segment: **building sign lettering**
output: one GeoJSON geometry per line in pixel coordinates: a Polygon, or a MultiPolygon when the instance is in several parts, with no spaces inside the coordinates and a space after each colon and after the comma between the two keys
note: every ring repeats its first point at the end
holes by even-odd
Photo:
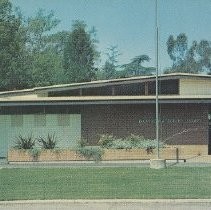
{"type": "MultiPolygon", "coordinates": [[[[163,119],[165,118],[159,120],[160,123],[170,124],[181,123],[200,123],[201,121],[201,119],[182,119],[176,118],[176,119],[174,118],[170,119],[172,118],[166,119],[168,118],[163,119]]],[[[157,120],[152,118],[149,118],[145,119],[139,119],[139,124],[144,124],[155,123],[156,121],[157,120]]]]}

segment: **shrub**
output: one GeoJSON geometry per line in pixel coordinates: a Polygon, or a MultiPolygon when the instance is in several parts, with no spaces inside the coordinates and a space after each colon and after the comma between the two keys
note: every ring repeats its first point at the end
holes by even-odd
{"type": "Polygon", "coordinates": [[[80,148],[83,147],[87,146],[88,143],[87,140],[86,140],[82,138],[83,139],[78,140],[78,145],[80,148]]]}
{"type": "Polygon", "coordinates": [[[54,149],[56,147],[57,141],[55,135],[55,134],[50,135],[49,133],[46,138],[40,137],[38,138],[38,142],[41,146],[43,149],[54,149]]]}
{"type": "Polygon", "coordinates": [[[118,140],[114,140],[110,146],[106,148],[117,149],[132,149],[133,148],[131,142],[129,141],[124,140],[120,139],[116,139],[118,140]]]}
{"type": "Polygon", "coordinates": [[[32,134],[27,137],[24,137],[21,135],[18,136],[16,140],[14,148],[21,149],[33,149],[33,148],[35,145],[35,140],[33,140],[32,134]]]}
{"type": "MultiPolygon", "coordinates": [[[[111,136],[113,135],[102,135],[99,141],[99,145],[104,148],[111,149],[131,149],[135,148],[142,149],[146,149],[148,153],[149,152],[150,152],[157,147],[157,141],[155,140],[146,139],[142,136],[131,134],[131,135],[123,139],[122,138],[116,139],[118,138],[111,136]]],[[[162,147],[164,147],[164,143],[160,142],[159,146],[162,147]]]]}
{"type": "MultiPolygon", "coordinates": [[[[157,140],[146,139],[144,140],[139,142],[139,145],[138,143],[137,148],[141,148],[146,149],[148,148],[152,150],[153,149],[157,148],[157,140]]],[[[164,143],[163,142],[159,142],[159,147],[161,148],[165,147],[164,143]]]]}
{"type": "Polygon", "coordinates": [[[99,145],[103,148],[110,148],[112,146],[113,142],[117,140],[117,138],[112,135],[105,134],[100,136],[100,141],[99,139],[98,145],[99,145]]]}
{"type": "Polygon", "coordinates": [[[38,158],[41,152],[41,150],[37,148],[32,148],[34,149],[31,149],[27,152],[34,158],[32,159],[36,161],[38,158]]]}
{"type": "Polygon", "coordinates": [[[140,143],[141,142],[145,140],[146,139],[142,136],[140,136],[132,134],[131,135],[125,138],[125,142],[126,141],[130,142],[132,148],[137,148],[140,143]]]}
{"type": "Polygon", "coordinates": [[[92,159],[97,162],[102,160],[103,150],[98,147],[81,147],[77,149],[77,153],[83,156],[84,157],[88,160],[92,159]]]}

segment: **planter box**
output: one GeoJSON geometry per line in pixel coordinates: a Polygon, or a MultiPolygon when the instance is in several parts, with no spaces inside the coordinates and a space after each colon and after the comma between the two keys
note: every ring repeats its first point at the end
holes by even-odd
{"type": "MultiPolygon", "coordinates": [[[[29,151],[25,150],[10,150],[8,153],[8,162],[29,162],[36,161],[40,162],[61,161],[77,161],[88,160],[74,151],[75,150],[64,149],[56,151],[52,150],[41,150],[40,154],[36,158],[31,155],[29,151]]],[[[166,148],[160,148],[160,158],[165,159],[172,159],[176,160],[177,158],[182,159],[186,159],[195,157],[201,155],[207,155],[207,145],[177,145],[175,146],[170,146],[166,148]]],[[[152,152],[148,154],[145,149],[128,149],[130,150],[122,149],[104,149],[104,153],[101,160],[146,160],[153,159],[157,158],[157,152],[155,148],[152,152]]]]}
{"type": "Polygon", "coordinates": [[[73,161],[86,160],[85,158],[76,153],[76,151],[66,150],[55,151],[51,150],[41,150],[40,154],[36,157],[33,157],[31,153],[30,155],[30,151],[24,150],[10,150],[8,153],[8,162],[31,162],[36,161],[40,162],[60,161],[73,161]]]}
{"type": "MultiPolygon", "coordinates": [[[[103,156],[103,160],[143,160],[156,159],[157,157],[157,151],[158,150],[154,149],[149,153],[144,149],[128,149],[130,150],[121,149],[117,150],[113,149],[106,149],[103,156]]],[[[161,148],[160,151],[160,157],[164,159],[177,159],[177,157],[176,148],[172,147],[168,148],[161,148]]]]}
{"type": "Polygon", "coordinates": [[[29,153],[27,150],[18,150],[14,149],[16,150],[9,150],[8,155],[8,162],[30,162],[35,160],[29,153]]]}
{"type": "Polygon", "coordinates": [[[179,155],[184,157],[195,156],[204,155],[208,155],[208,145],[174,145],[176,146],[172,146],[176,148],[177,147],[179,151],[179,155]]]}

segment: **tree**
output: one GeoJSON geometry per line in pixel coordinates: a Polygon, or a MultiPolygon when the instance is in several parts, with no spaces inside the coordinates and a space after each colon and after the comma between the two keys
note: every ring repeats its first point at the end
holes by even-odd
{"type": "Polygon", "coordinates": [[[187,36],[183,33],[184,34],[179,34],[175,40],[171,34],[169,37],[167,43],[167,51],[173,63],[171,68],[166,70],[165,73],[178,72],[193,73],[197,73],[205,71],[209,73],[210,71],[211,73],[211,43],[206,40],[201,40],[198,44],[197,41],[193,41],[193,42],[190,48],[188,48],[188,40],[187,36]]]}
{"type": "Polygon", "coordinates": [[[150,68],[142,66],[142,63],[147,62],[151,61],[150,60],[150,57],[147,55],[139,55],[132,59],[132,61],[130,63],[122,65],[127,76],[139,76],[152,75],[155,70],[155,68],[149,67],[150,68]]]}
{"type": "Polygon", "coordinates": [[[178,35],[176,39],[171,35],[170,35],[168,40],[167,43],[167,51],[169,55],[173,62],[173,66],[175,67],[181,65],[186,58],[188,49],[188,45],[187,40],[188,42],[187,36],[183,33],[182,33],[178,35]]]}
{"type": "Polygon", "coordinates": [[[90,81],[95,78],[96,78],[96,70],[97,70],[94,65],[94,61],[96,53],[94,46],[94,44],[91,38],[89,33],[86,31],[86,24],[82,21],[77,20],[73,22],[72,29],[71,33],[70,33],[64,49],[64,68],[66,76],[68,80],[68,82],[77,82],[90,81]]]}
{"type": "Polygon", "coordinates": [[[201,40],[197,45],[197,42],[195,42],[195,46],[196,50],[194,57],[196,61],[200,66],[202,71],[207,71],[210,75],[211,71],[211,42],[209,42],[206,40],[201,40]]]}
{"type": "Polygon", "coordinates": [[[26,47],[27,45],[28,58],[25,62],[26,66],[30,69],[31,75],[31,80],[30,82],[31,86],[42,86],[55,84],[64,82],[64,78],[61,76],[63,75],[62,58],[63,53],[62,52],[64,48],[64,43],[66,39],[67,33],[65,32],[59,32],[55,34],[52,34],[52,30],[58,25],[60,21],[55,17],[53,12],[46,13],[44,10],[40,9],[34,17],[30,17],[26,20],[25,29],[27,34],[26,47]]]}
{"type": "Polygon", "coordinates": [[[116,76],[116,71],[118,60],[118,56],[121,55],[118,50],[117,47],[118,46],[111,46],[108,48],[108,52],[106,53],[107,57],[107,59],[103,67],[103,74],[104,74],[106,79],[112,79],[116,77],[117,75],[116,76]]]}
{"type": "Polygon", "coordinates": [[[106,60],[104,65],[102,69],[103,70],[102,74],[103,72],[103,78],[108,79],[112,79],[116,77],[116,73],[115,66],[107,60],[106,60]]]}
{"type": "Polygon", "coordinates": [[[118,62],[118,56],[122,55],[121,54],[121,52],[120,54],[117,46],[111,46],[108,48],[108,52],[106,54],[108,58],[108,60],[112,65],[116,66],[118,62]]]}
{"type": "Polygon", "coordinates": [[[48,46],[50,33],[60,22],[61,21],[54,17],[54,13],[52,10],[50,13],[46,14],[45,10],[41,9],[39,9],[35,16],[36,17],[30,17],[26,20],[27,24],[26,29],[28,37],[27,44],[28,47],[31,51],[36,52],[40,52],[45,50],[48,46]]]}
{"type": "Polygon", "coordinates": [[[63,57],[63,54],[66,42],[67,42],[67,39],[69,35],[69,32],[67,31],[60,31],[62,32],[58,32],[54,34],[49,35],[47,39],[48,41],[48,46],[50,45],[55,51],[55,52],[63,57]]]}
{"type": "Polygon", "coordinates": [[[94,61],[96,62],[100,61],[100,53],[97,49],[97,45],[99,42],[99,40],[97,38],[97,29],[93,26],[89,32],[88,32],[90,36],[92,47],[94,51],[94,61]]]}
{"type": "Polygon", "coordinates": [[[1,80],[0,85],[0,90],[10,90],[19,89],[27,86],[27,79],[29,75],[28,70],[24,68],[24,64],[23,62],[25,54],[24,55],[25,47],[25,39],[26,37],[23,29],[21,20],[18,16],[14,14],[11,3],[7,0],[0,0],[0,76],[1,80]]]}

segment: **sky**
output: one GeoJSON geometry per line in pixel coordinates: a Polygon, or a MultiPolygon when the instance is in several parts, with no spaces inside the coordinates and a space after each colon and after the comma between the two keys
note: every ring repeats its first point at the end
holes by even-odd
{"type": "MultiPolygon", "coordinates": [[[[18,6],[26,17],[35,15],[37,10],[40,8],[47,10],[45,12],[54,11],[55,17],[62,20],[55,30],[61,31],[64,30],[71,30],[72,20],[84,20],[89,30],[94,26],[97,30],[97,39],[99,40],[98,49],[101,53],[102,63],[105,62],[107,49],[111,46],[118,46],[118,49],[121,54],[118,59],[119,65],[128,63],[136,56],[146,54],[151,58],[150,62],[143,64],[145,66],[156,66],[156,25],[155,4],[156,0],[10,0],[14,6],[18,6]]],[[[158,0],[158,18],[159,40],[158,44],[159,48],[159,71],[171,66],[172,63],[167,53],[166,44],[169,34],[175,37],[181,33],[186,33],[190,46],[193,40],[199,41],[203,39],[211,41],[211,29],[210,25],[211,17],[211,0],[158,0]]]]}

